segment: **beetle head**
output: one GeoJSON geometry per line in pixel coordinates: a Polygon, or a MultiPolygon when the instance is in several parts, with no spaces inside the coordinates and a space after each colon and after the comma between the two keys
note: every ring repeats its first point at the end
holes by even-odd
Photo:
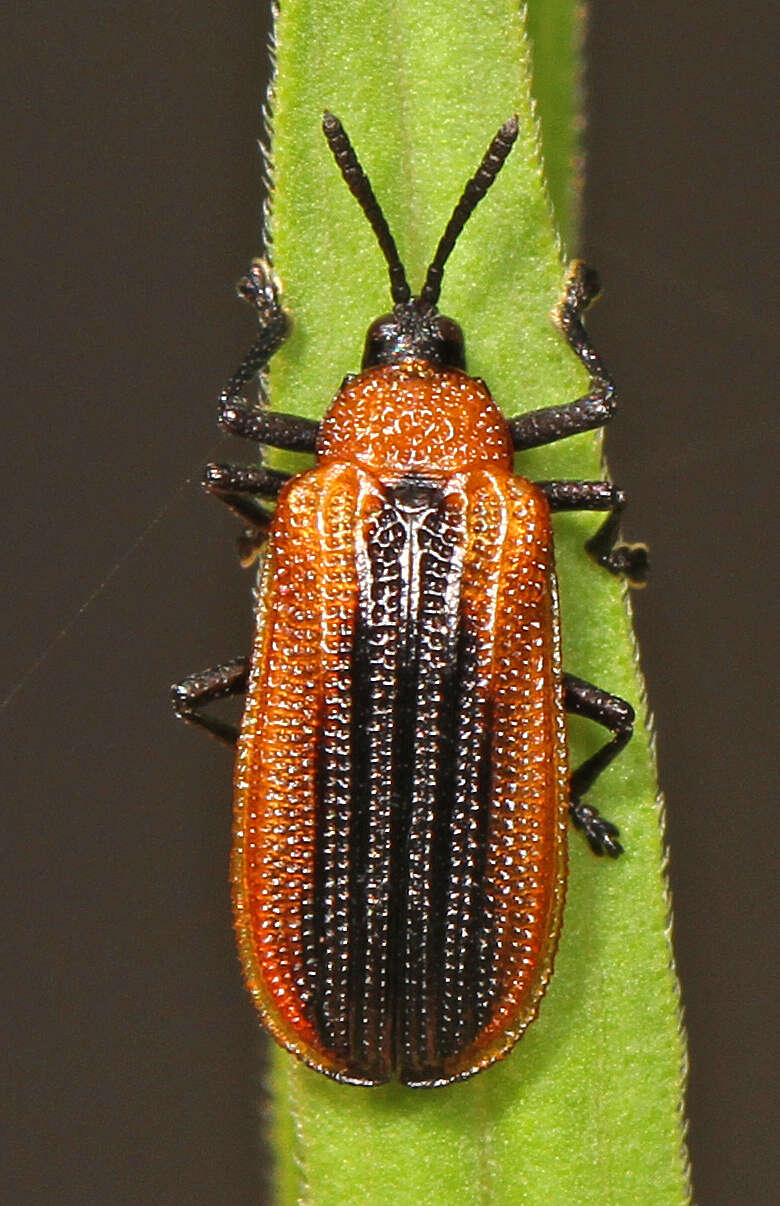
{"type": "Polygon", "coordinates": [[[440,314],[433,306],[423,307],[416,298],[397,305],[392,312],[381,316],[372,322],[367,331],[362,365],[363,369],[385,364],[393,364],[409,359],[424,359],[438,368],[465,368],[464,340],[460,326],[452,319],[440,314]]]}
{"type": "Polygon", "coordinates": [[[358,201],[375,234],[388,265],[392,298],[395,305],[393,311],[376,319],[368,329],[363,359],[363,368],[398,363],[408,359],[425,359],[438,368],[465,368],[464,339],[460,328],[455,321],[438,313],[437,306],[445,264],[465,223],[498,174],[517,137],[518,123],[516,116],[505,123],[493,139],[475,175],[468,181],[445,229],[418,296],[413,298],[392,234],[366,175],[339,120],[327,111],[323,120],[323,131],[346,183],[358,201]]]}

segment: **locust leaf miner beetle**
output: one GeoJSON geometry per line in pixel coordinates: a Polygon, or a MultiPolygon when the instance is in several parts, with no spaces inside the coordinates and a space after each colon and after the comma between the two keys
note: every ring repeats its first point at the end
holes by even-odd
{"type": "Polygon", "coordinates": [[[564,901],[569,817],[598,854],[619,855],[618,830],[583,798],[632,735],[633,711],[627,702],[562,670],[550,512],[572,510],[605,511],[607,519],[585,547],[600,564],[639,583],[648,569],[645,547],[616,544],[624,494],[607,481],[530,481],[513,474],[513,453],[603,426],[615,411],[614,387],[585,331],[581,315],[598,290],[596,275],[575,262],[556,315],[560,329],[591,375],[589,392],[573,402],[505,419],[483,383],[467,375],[461,328],[437,309],[444,266],[468,217],[496,178],[518,134],[516,118],[502,125],[449,220],[419,294],[412,293],[386,220],[340,122],[327,112],[322,128],[342,174],[372,227],[388,265],[393,309],[369,326],[361,372],[345,380],[321,423],[274,411],[245,397],[245,390],[285,339],[290,324],[271,268],[257,260],[239,287],[260,318],[257,340],[220,399],[220,426],[261,445],[315,453],[317,467],[293,477],[264,466],[208,465],[204,485],[250,525],[242,541],[245,560],[264,547],[253,654],[190,677],[172,689],[177,715],[238,746],[232,874],[236,930],[245,976],[263,1020],[276,1039],[312,1067],[346,1084],[376,1085],[394,1078],[409,1086],[436,1086],[466,1078],[505,1055],[536,1015],[552,970],[564,901]],[[566,711],[592,719],[611,731],[611,740],[570,773],[567,760],[566,711]],[[247,695],[240,736],[201,706],[240,692],[247,695]]]}

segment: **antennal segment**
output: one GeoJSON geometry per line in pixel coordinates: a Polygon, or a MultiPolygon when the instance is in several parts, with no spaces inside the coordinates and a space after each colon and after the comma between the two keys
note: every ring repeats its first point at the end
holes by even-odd
{"type": "Polygon", "coordinates": [[[500,129],[492,141],[475,175],[468,181],[448,223],[427,273],[424,285],[420,293],[420,304],[435,306],[440,294],[444,266],[465,224],[476,206],[488,190],[502,167],[518,135],[518,120],[516,116],[507,121],[500,129]]]}
{"type": "Polygon", "coordinates": [[[392,234],[369,181],[359,162],[340,120],[326,110],[322,124],[323,131],[346,184],[359,203],[374,232],[389,267],[391,296],[395,304],[408,302],[412,294],[392,234]]]}

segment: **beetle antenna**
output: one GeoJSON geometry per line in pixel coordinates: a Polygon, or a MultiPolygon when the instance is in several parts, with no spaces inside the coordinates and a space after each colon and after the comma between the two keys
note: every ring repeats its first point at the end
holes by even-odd
{"type": "Polygon", "coordinates": [[[518,135],[518,119],[515,115],[503,125],[493,139],[475,175],[468,181],[448,223],[429,268],[418,300],[425,305],[436,306],[440,293],[444,266],[465,224],[476,206],[486,193],[501,169],[518,135]]]}
{"type": "Polygon", "coordinates": [[[388,265],[391,294],[394,303],[401,304],[410,300],[411,292],[397,248],[385,217],[375,196],[369,180],[359,162],[349,139],[340,121],[330,111],[325,111],[322,124],[323,131],[346,184],[359,203],[375,234],[388,265]]]}

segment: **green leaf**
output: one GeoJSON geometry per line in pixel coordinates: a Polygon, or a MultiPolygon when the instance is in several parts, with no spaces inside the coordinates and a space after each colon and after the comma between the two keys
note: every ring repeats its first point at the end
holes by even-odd
{"type": "Polygon", "coordinates": [[[576,242],[581,186],[581,148],[579,143],[580,111],[580,67],[579,50],[582,34],[583,5],[567,0],[531,0],[526,6],[526,26],[531,53],[532,68],[530,86],[542,135],[542,151],[546,183],[553,208],[556,225],[565,246],[574,246],[576,242]]]}
{"type": "MultiPolygon", "coordinates": [[[[339,176],[319,129],[323,109],[330,108],[344,121],[388,218],[414,289],[418,287],[452,207],[498,126],[515,111],[521,119],[517,146],[487,199],[475,212],[447,266],[441,305],[465,327],[470,371],[484,378],[507,414],[573,399],[588,386],[584,372],[549,320],[565,274],[552,211],[568,238],[574,227],[576,21],[580,6],[572,0],[537,0],[530,6],[535,83],[543,136],[535,123],[523,13],[515,2],[478,0],[463,5],[417,0],[284,0],[278,24],[278,71],[273,101],[273,256],[295,321],[294,335],[274,362],[271,381],[275,405],[313,417],[321,415],[346,373],[359,367],[365,328],[390,306],[386,270],[369,227],[339,176]],[[548,161],[550,194],[544,183],[540,146],[548,161]]],[[[579,835],[572,834],[568,900],[556,971],[538,1018],[508,1059],[465,1083],[428,1092],[391,1086],[368,1090],[334,1084],[276,1050],[273,1067],[278,1202],[324,1206],[432,1204],[676,1206],[689,1200],[681,1102],[685,1053],[669,935],[669,905],[651,741],[640,722],[635,738],[588,797],[621,827],[626,853],[616,864],[593,857],[579,835]]],[[[555,521],[567,669],[630,699],[642,719],[645,705],[624,591],[619,583],[590,562],[581,547],[599,518],[569,515],[555,521]]],[[[528,476],[593,478],[601,475],[600,438],[586,434],[519,458],[518,469],[528,476]]],[[[583,722],[571,725],[574,763],[601,744],[603,735],[583,722]]]]}

